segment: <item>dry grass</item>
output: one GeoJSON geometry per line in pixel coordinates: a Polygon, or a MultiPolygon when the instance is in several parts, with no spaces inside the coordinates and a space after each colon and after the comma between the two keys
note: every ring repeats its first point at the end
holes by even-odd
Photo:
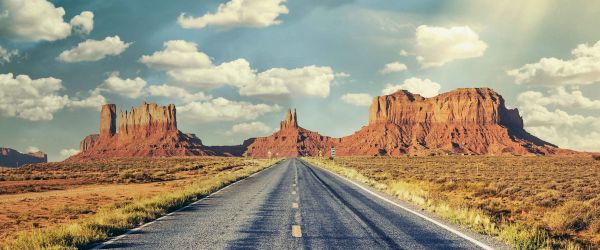
{"type": "Polygon", "coordinates": [[[0,225],[0,242],[7,249],[86,248],[109,237],[123,232],[140,224],[154,219],[203,197],[232,182],[236,181],[273,164],[276,160],[255,160],[239,158],[207,157],[181,157],[183,158],[117,159],[86,163],[54,163],[33,165],[17,169],[0,169],[0,177],[5,180],[0,182],[0,225]]]}
{"type": "Polygon", "coordinates": [[[334,163],[328,160],[313,158],[307,160],[395,195],[400,198],[412,202],[453,222],[465,225],[481,233],[500,237],[518,249],[539,249],[568,248],[573,249],[598,248],[600,242],[600,162],[592,158],[553,157],[463,156],[439,156],[435,157],[345,157],[337,158],[334,163]]]}

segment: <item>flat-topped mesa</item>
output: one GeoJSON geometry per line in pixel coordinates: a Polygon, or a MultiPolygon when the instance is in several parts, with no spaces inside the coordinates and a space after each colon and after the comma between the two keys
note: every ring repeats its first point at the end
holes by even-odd
{"type": "Polygon", "coordinates": [[[146,137],[158,133],[177,132],[176,113],[176,108],[174,104],[170,104],[167,106],[159,106],[155,103],[149,104],[145,102],[140,106],[134,108],[130,111],[123,111],[119,112],[118,124],[120,137],[122,139],[131,137],[135,138],[140,137],[146,137]]]}
{"type": "Polygon", "coordinates": [[[444,93],[432,98],[425,98],[417,94],[413,94],[405,90],[398,91],[390,95],[380,96],[374,99],[370,109],[369,124],[384,122],[390,122],[399,125],[409,125],[421,123],[434,124],[476,124],[480,125],[493,124],[500,124],[512,127],[523,127],[523,122],[517,110],[509,110],[505,107],[504,100],[498,93],[488,88],[461,88],[450,92],[444,93]]]}
{"type": "Polygon", "coordinates": [[[441,94],[435,97],[427,98],[402,90],[389,95],[375,97],[370,109],[369,125],[358,131],[353,135],[342,138],[338,148],[339,155],[383,155],[445,153],[471,154],[514,154],[518,155],[537,154],[550,154],[563,153],[557,147],[531,135],[524,130],[522,120],[517,109],[508,110],[505,106],[504,98],[490,88],[463,88],[441,94]]]}
{"type": "Polygon", "coordinates": [[[296,109],[293,110],[290,108],[283,119],[280,124],[280,129],[282,130],[291,128],[295,129],[299,128],[297,120],[296,109]]]}
{"type": "Polygon", "coordinates": [[[121,111],[116,120],[116,106],[112,104],[103,105],[101,113],[100,134],[89,135],[80,142],[80,153],[67,160],[74,161],[81,161],[109,157],[133,157],[166,156],[209,155],[216,154],[203,146],[201,140],[194,135],[183,133],[177,129],[175,105],[160,106],[155,103],[145,103],[128,111],[121,111]]]}
{"type": "Polygon", "coordinates": [[[25,164],[40,163],[47,163],[47,155],[43,152],[40,151],[27,153],[22,153],[16,150],[9,148],[0,147],[0,167],[18,167],[25,164]]]}

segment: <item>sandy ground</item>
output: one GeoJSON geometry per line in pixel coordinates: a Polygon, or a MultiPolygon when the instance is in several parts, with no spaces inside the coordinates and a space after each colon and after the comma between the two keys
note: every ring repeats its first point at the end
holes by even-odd
{"type": "MultiPolygon", "coordinates": [[[[158,183],[134,184],[126,184],[92,185],[72,187],[65,190],[58,190],[42,192],[34,192],[15,194],[0,195],[0,242],[15,237],[17,231],[26,231],[35,228],[44,227],[50,224],[55,224],[78,220],[86,218],[92,215],[102,207],[109,206],[118,202],[125,202],[139,196],[145,196],[167,191],[174,188],[174,182],[156,182],[158,183]]],[[[0,182],[4,186],[18,183],[0,182]]]]}

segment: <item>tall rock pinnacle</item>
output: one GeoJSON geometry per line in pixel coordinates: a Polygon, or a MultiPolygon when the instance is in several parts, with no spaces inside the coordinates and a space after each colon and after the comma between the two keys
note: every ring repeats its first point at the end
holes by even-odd
{"type": "Polygon", "coordinates": [[[102,106],[100,122],[100,136],[109,138],[114,136],[116,133],[116,105],[114,104],[106,104],[102,106]]]}
{"type": "Polygon", "coordinates": [[[291,128],[297,129],[298,127],[296,111],[296,109],[292,110],[291,107],[286,114],[283,121],[280,124],[280,128],[281,130],[291,128]]]}

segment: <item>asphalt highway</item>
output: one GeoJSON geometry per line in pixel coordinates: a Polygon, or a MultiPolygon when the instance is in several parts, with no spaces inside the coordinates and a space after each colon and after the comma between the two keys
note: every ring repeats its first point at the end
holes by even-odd
{"type": "Polygon", "coordinates": [[[103,249],[117,249],[121,248],[136,249],[480,249],[491,248],[486,243],[455,232],[415,214],[379,197],[371,191],[360,187],[338,176],[297,159],[289,159],[247,178],[185,208],[168,216],[164,217],[129,234],[99,246],[103,249]]]}

